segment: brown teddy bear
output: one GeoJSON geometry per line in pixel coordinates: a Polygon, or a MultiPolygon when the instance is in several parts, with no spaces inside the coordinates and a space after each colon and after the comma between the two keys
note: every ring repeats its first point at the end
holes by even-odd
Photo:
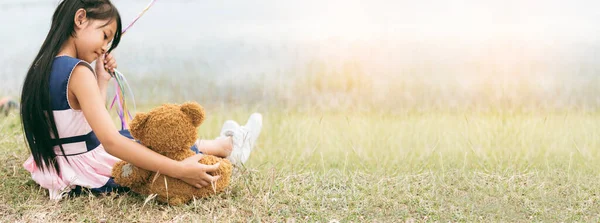
{"type": "MultiPolygon", "coordinates": [[[[189,102],[181,105],[167,104],[158,107],[147,113],[138,113],[130,125],[130,132],[135,139],[152,150],[174,160],[180,161],[196,154],[190,148],[197,140],[197,129],[204,120],[204,110],[200,105],[194,102],[189,102]]],[[[133,191],[143,195],[156,194],[159,201],[175,205],[186,203],[194,197],[199,198],[206,197],[223,191],[228,186],[232,171],[232,165],[228,160],[209,155],[204,155],[199,163],[210,165],[220,162],[219,169],[213,174],[222,176],[215,183],[215,185],[201,188],[194,187],[180,180],[138,168],[124,161],[119,162],[113,167],[112,175],[117,184],[128,187],[133,191]]]]}

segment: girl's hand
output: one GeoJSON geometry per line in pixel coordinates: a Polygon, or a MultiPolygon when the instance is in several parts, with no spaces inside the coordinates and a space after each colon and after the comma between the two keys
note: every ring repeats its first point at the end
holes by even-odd
{"type": "Polygon", "coordinates": [[[197,155],[188,158],[179,162],[181,167],[181,170],[177,178],[189,184],[198,188],[209,186],[213,182],[217,181],[221,176],[213,176],[207,173],[215,172],[219,168],[220,162],[213,165],[207,165],[199,163],[199,161],[203,155],[201,154],[195,154],[197,155]]]}
{"type": "Polygon", "coordinates": [[[111,55],[113,54],[104,54],[97,58],[95,70],[99,81],[109,81],[112,77],[112,73],[114,73],[114,69],[117,68],[117,64],[115,58],[111,55]]]}

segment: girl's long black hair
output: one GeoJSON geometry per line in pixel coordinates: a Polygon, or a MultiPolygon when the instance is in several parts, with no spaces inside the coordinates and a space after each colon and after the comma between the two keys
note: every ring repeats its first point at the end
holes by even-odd
{"type": "MultiPolygon", "coordinates": [[[[117,29],[110,48],[109,52],[116,48],[120,42],[122,26],[119,12],[113,4],[108,0],[64,0],[60,2],[53,15],[50,29],[38,53],[30,67],[25,78],[21,95],[21,105],[20,112],[23,129],[27,143],[36,164],[43,171],[55,170],[59,174],[61,169],[56,161],[56,155],[53,149],[55,142],[59,137],[54,118],[51,105],[51,98],[49,90],[49,79],[52,65],[55,58],[64,44],[71,37],[75,37],[74,21],[76,12],[80,9],[85,9],[87,18],[91,20],[109,20],[107,24],[116,21],[117,29]]],[[[60,150],[64,153],[63,146],[59,144],[60,150]]]]}

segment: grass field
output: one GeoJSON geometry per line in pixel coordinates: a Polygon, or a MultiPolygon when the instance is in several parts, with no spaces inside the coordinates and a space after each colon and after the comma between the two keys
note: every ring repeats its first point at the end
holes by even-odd
{"type": "MultiPolygon", "coordinates": [[[[428,222],[469,221],[486,222],[493,221],[516,222],[547,221],[552,222],[571,221],[600,222],[600,136],[600,113],[579,111],[548,112],[504,112],[499,110],[491,112],[407,111],[403,112],[349,111],[342,112],[267,108],[257,108],[265,117],[263,132],[258,144],[246,166],[235,175],[231,187],[222,195],[195,201],[185,206],[170,207],[134,194],[95,196],[88,195],[67,199],[57,203],[48,200],[47,193],[34,183],[21,165],[28,156],[16,114],[0,119],[0,160],[3,164],[0,173],[0,222],[61,222],[66,221],[89,222],[234,222],[243,221],[292,222],[428,222]]],[[[222,122],[230,118],[244,122],[251,109],[215,107],[207,108],[208,118],[198,131],[201,138],[212,138],[217,135],[222,122]]]]}

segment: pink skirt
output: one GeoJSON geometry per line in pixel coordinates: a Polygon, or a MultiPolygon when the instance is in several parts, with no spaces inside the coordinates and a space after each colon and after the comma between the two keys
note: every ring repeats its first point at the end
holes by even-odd
{"type": "Polygon", "coordinates": [[[112,167],[120,160],[106,152],[102,145],[88,152],[82,154],[64,157],[65,156],[57,156],[56,159],[60,167],[60,174],[57,174],[56,171],[43,171],[37,167],[32,156],[27,159],[23,165],[25,169],[31,173],[32,179],[42,187],[49,190],[50,199],[59,200],[72,189],[78,186],[86,188],[99,188],[105,185],[111,178],[112,167]]]}

